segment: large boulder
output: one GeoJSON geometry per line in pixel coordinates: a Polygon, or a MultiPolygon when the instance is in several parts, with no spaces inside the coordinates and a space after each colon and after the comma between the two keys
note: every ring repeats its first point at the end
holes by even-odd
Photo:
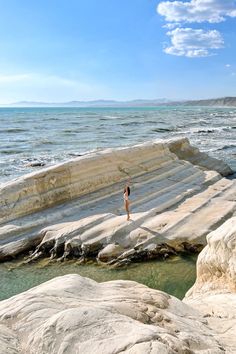
{"type": "Polygon", "coordinates": [[[86,354],[137,353],[144,354],[188,354],[192,353],[211,354],[223,354],[224,350],[220,342],[199,312],[184,304],[179,300],[163,292],[155,290],[131,281],[112,281],[100,284],[78,275],[68,275],[54,279],[7,300],[0,302],[0,354],[73,354],[77,353],[86,354]]]}
{"type": "Polygon", "coordinates": [[[207,236],[207,245],[199,255],[197,263],[197,278],[195,284],[187,293],[185,297],[184,302],[199,310],[207,318],[210,325],[215,331],[226,349],[229,347],[229,353],[236,353],[236,339],[235,335],[236,331],[236,216],[228,220],[216,230],[211,233],[207,236]]]}

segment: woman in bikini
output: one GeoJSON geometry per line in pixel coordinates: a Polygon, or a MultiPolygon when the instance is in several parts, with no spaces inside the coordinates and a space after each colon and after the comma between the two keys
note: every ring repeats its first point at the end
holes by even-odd
{"type": "Polygon", "coordinates": [[[127,221],[130,220],[130,216],[129,205],[130,204],[129,199],[130,192],[129,181],[125,186],[124,191],[124,195],[123,193],[124,199],[124,206],[127,213],[127,221]]]}

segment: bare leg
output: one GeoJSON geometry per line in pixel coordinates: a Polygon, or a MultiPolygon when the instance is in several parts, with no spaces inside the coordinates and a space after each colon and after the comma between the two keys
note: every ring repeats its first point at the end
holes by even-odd
{"type": "Polygon", "coordinates": [[[125,209],[127,213],[127,220],[130,220],[130,215],[129,206],[129,202],[127,199],[125,202],[125,209]]]}

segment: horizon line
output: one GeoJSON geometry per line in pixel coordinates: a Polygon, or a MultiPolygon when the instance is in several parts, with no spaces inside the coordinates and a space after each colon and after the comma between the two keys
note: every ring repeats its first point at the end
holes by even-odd
{"type": "Polygon", "coordinates": [[[221,96],[223,97],[202,98],[180,99],[157,98],[153,99],[146,99],[140,98],[128,100],[105,99],[82,100],[76,100],[64,101],[56,102],[34,101],[29,101],[25,100],[7,103],[0,103],[0,106],[5,106],[24,105],[22,104],[31,105],[54,105],[77,104],[83,104],[100,103],[115,104],[113,103],[123,104],[127,104],[137,102],[143,103],[148,102],[150,103],[153,102],[161,104],[170,103],[177,103],[193,101],[206,101],[210,100],[231,99],[236,99],[236,96],[221,96]]]}

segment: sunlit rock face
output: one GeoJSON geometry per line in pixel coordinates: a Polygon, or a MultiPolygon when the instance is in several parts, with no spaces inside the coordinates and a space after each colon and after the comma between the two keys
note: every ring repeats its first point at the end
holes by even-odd
{"type": "Polygon", "coordinates": [[[54,279],[16,296],[0,302],[0,354],[26,353],[33,354],[70,354],[79,353],[83,354],[138,353],[162,354],[185,353],[208,353],[215,354],[224,352],[220,342],[199,312],[184,304],[179,300],[163,292],[155,290],[131,281],[115,281],[100,283],[75,275],[68,275],[54,279]]]}
{"type": "Polygon", "coordinates": [[[218,338],[222,341],[225,348],[231,353],[236,353],[236,340],[235,336],[236,330],[236,217],[233,217],[207,236],[207,245],[198,257],[197,266],[197,279],[194,285],[187,293],[184,302],[201,311],[208,320],[211,327],[216,331],[218,338]]]}
{"type": "Polygon", "coordinates": [[[17,218],[4,224],[1,229],[2,241],[7,234],[11,240],[2,244],[0,249],[2,259],[29,247],[29,242],[37,248],[30,259],[44,255],[64,259],[71,257],[78,258],[97,257],[99,262],[121,265],[130,260],[147,259],[174,254],[180,251],[198,251],[203,244],[208,243],[199,256],[196,283],[188,292],[183,302],[165,293],[131,281],[114,281],[101,283],[73,274],[56,278],[18,295],[0,302],[0,354],[68,354],[73,353],[92,354],[128,353],[139,354],[196,354],[231,354],[236,352],[236,227],[235,206],[236,195],[235,182],[221,177],[217,172],[200,169],[190,163],[179,159],[168,152],[172,160],[163,165],[154,165],[154,160],[150,162],[150,170],[132,175],[132,220],[127,223],[125,215],[121,215],[121,206],[117,206],[123,193],[122,180],[66,203],[35,213],[17,218]]]}
{"type": "Polygon", "coordinates": [[[62,259],[73,258],[84,260],[88,258],[97,258],[99,262],[111,262],[115,267],[131,262],[158,258],[163,259],[180,252],[199,252],[206,243],[206,235],[226,221],[236,210],[236,183],[221,176],[231,172],[226,164],[201,153],[190,145],[186,138],[137,145],[132,147],[107,150],[82,157],[19,178],[2,186],[0,190],[0,257],[1,261],[32,251],[31,260],[43,256],[62,259]],[[131,220],[127,222],[123,202],[123,188],[129,177],[131,177],[131,193],[130,198],[131,220]]]}
{"type": "Polygon", "coordinates": [[[187,138],[180,139],[175,139],[169,140],[168,146],[170,151],[176,154],[180,159],[191,162],[191,163],[200,167],[207,170],[213,170],[219,172],[223,176],[227,176],[233,173],[230,167],[223,161],[211,157],[205,153],[201,152],[197,147],[192,147],[187,138]]]}

